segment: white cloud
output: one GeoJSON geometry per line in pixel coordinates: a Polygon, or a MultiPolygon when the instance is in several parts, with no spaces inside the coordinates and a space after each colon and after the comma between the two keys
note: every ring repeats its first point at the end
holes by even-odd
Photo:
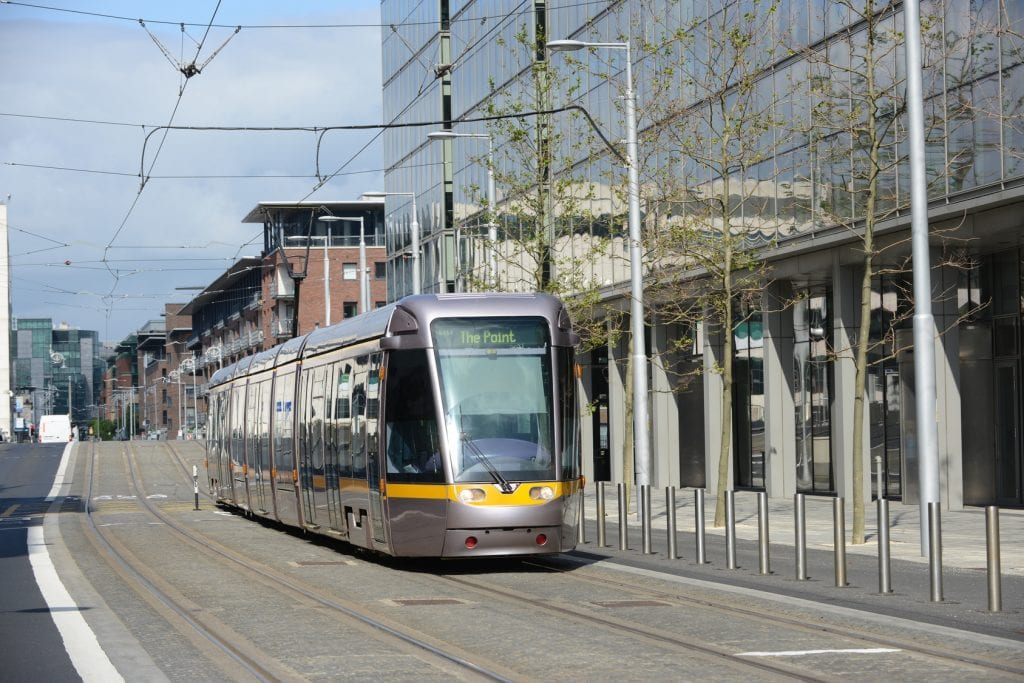
{"type": "MultiPolygon", "coordinates": [[[[145,148],[145,169],[160,152],[142,195],[137,175],[147,128],[66,122],[0,115],[0,201],[8,195],[13,314],[18,317],[49,317],[85,329],[97,329],[102,339],[119,340],[162,312],[164,303],[189,298],[175,287],[207,285],[238,256],[258,253],[263,239],[248,245],[260,227],[240,221],[259,200],[304,199],[316,184],[314,178],[196,178],[209,175],[312,176],[317,137],[312,133],[171,131],[160,147],[161,133],[153,133],[145,148]],[[97,173],[39,168],[35,165],[109,172],[97,173]],[[184,179],[163,179],[156,176],[192,176],[184,179]]],[[[363,28],[243,28],[186,86],[173,122],[177,125],[244,126],[319,126],[373,123],[381,121],[380,30],[363,28]]],[[[138,23],[0,4],[0,113],[162,126],[172,119],[182,78],[138,23]]],[[[379,20],[378,0],[345,2],[223,2],[216,24],[279,25],[376,24],[379,20]]],[[[97,2],[87,9],[80,3],[66,3],[68,8],[131,17],[141,15],[175,59],[181,51],[182,34],[176,25],[156,24],[156,20],[206,22],[216,2],[161,4],[97,2]]],[[[376,132],[330,132],[321,151],[321,170],[332,171],[353,158],[346,171],[380,168],[379,147],[355,154],[376,132]]],[[[313,196],[328,199],[352,199],[365,190],[382,188],[382,173],[340,175],[313,196]]],[[[197,62],[202,63],[232,33],[230,28],[212,28],[197,62]]],[[[193,58],[196,45],[186,36],[184,55],[193,58]]],[[[190,25],[188,35],[200,39],[205,28],[190,25]]]]}

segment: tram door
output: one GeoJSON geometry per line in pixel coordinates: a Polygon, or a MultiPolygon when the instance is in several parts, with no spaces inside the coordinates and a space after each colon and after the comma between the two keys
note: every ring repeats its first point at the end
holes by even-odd
{"type": "Polygon", "coordinates": [[[325,367],[310,369],[304,398],[302,423],[303,441],[301,474],[305,518],[308,525],[318,527],[328,523],[327,510],[325,465],[324,458],[325,367]]]}
{"type": "Polygon", "coordinates": [[[215,393],[213,412],[216,422],[216,428],[213,432],[215,439],[215,456],[210,464],[208,475],[211,480],[211,493],[219,497],[231,497],[230,445],[231,433],[230,413],[229,412],[231,391],[215,393]]]}
{"type": "Polygon", "coordinates": [[[324,432],[326,495],[329,527],[337,531],[344,531],[341,504],[340,464],[339,459],[340,452],[339,427],[341,416],[341,406],[338,399],[341,392],[337,378],[339,371],[338,364],[332,364],[326,371],[325,421],[324,432]]]}
{"type": "Polygon", "coordinates": [[[268,494],[269,462],[267,426],[263,411],[267,381],[251,383],[247,400],[248,423],[247,436],[250,442],[247,452],[249,453],[249,468],[252,472],[253,478],[252,490],[253,494],[252,504],[254,510],[264,514],[273,509],[268,494]]]}
{"type": "Polygon", "coordinates": [[[245,418],[244,404],[246,389],[246,385],[240,382],[232,387],[230,398],[230,427],[231,431],[230,450],[227,466],[227,485],[229,489],[225,494],[237,505],[248,507],[247,491],[242,476],[244,471],[245,455],[245,418]]]}
{"type": "Polygon", "coordinates": [[[367,474],[369,501],[373,535],[373,540],[381,542],[386,541],[385,532],[383,499],[378,427],[379,423],[381,354],[377,353],[370,356],[369,373],[366,386],[365,428],[366,432],[365,437],[367,460],[367,474]]]}
{"type": "Polygon", "coordinates": [[[294,461],[293,419],[294,415],[293,404],[296,372],[289,371],[277,376],[274,383],[272,408],[273,444],[273,458],[272,469],[274,496],[278,520],[290,524],[299,525],[300,517],[297,504],[296,483],[293,479],[294,461]]]}

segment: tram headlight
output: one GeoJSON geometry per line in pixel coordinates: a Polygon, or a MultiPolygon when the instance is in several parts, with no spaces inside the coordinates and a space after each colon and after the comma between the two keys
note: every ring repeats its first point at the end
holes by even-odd
{"type": "Polygon", "coordinates": [[[529,493],[532,500],[551,500],[555,498],[554,490],[549,486],[537,486],[531,488],[529,493]]]}
{"type": "Polygon", "coordinates": [[[468,488],[466,489],[462,489],[459,493],[459,498],[462,502],[467,503],[482,502],[486,497],[486,493],[483,489],[475,488],[468,488]]]}

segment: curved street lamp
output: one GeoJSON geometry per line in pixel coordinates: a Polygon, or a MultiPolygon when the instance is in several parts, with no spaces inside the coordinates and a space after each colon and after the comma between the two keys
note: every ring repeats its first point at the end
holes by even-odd
{"type": "Polygon", "coordinates": [[[628,220],[630,247],[632,360],[633,368],[633,402],[635,465],[637,485],[650,485],[650,453],[647,398],[648,390],[648,375],[645,345],[639,190],[637,129],[635,114],[635,95],[633,87],[630,42],[590,42],[575,40],[555,40],[547,42],[546,47],[552,51],[575,51],[586,48],[607,48],[625,51],[627,153],[628,163],[628,220]]]}

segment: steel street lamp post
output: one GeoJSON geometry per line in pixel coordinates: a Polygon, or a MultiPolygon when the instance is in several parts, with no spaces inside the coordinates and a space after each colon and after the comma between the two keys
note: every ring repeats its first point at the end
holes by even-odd
{"type": "Polygon", "coordinates": [[[623,50],[625,54],[626,91],[625,95],[628,169],[628,222],[630,245],[632,363],[633,369],[633,394],[634,448],[637,485],[650,485],[650,453],[647,398],[648,388],[643,295],[643,282],[639,190],[637,129],[635,114],[635,96],[633,87],[630,46],[630,42],[589,42],[573,40],[555,40],[547,43],[547,49],[554,51],[574,51],[586,48],[605,48],[623,50]]]}

